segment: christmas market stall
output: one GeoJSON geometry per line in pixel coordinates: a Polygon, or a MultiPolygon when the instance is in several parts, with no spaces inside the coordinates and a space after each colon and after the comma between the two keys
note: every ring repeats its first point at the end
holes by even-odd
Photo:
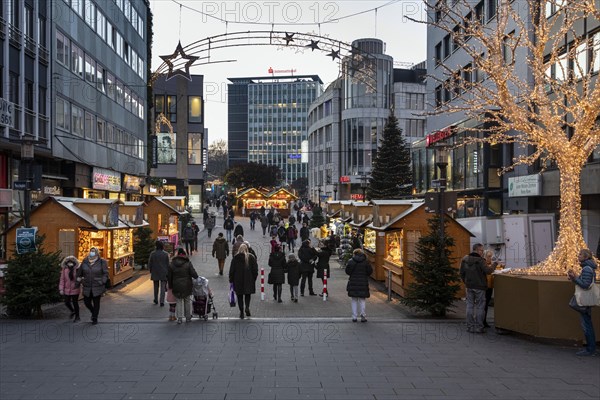
{"type": "MultiPolygon", "coordinates": [[[[242,206],[246,208],[246,215],[249,215],[252,210],[260,210],[262,207],[267,208],[267,192],[256,188],[248,188],[239,192],[236,197],[237,210],[241,210],[242,206]]],[[[237,213],[241,215],[241,211],[237,213]]]]}
{"type": "Polygon", "coordinates": [[[282,187],[271,192],[266,195],[267,201],[267,209],[274,208],[282,217],[286,218],[289,217],[290,213],[291,204],[299,198],[282,187]]]}
{"type": "Polygon", "coordinates": [[[150,197],[146,203],[144,209],[145,216],[149,223],[150,228],[154,239],[164,242],[166,252],[173,253],[179,244],[180,221],[183,216],[189,215],[184,206],[185,197],[181,196],[168,196],[166,197],[150,197]]]}
{"type": "MultiPolygon", "coordinates": [[[[427,213],[424,200],[372,200],[373,208],[373,222],[365,228],[364,246],[372,261],[374,270],[372,277],[377,280],[386,280],[386,285],[390,285],[388,274],[391,274],[391,287],[393,291],[404,297],[406,289],[414,280],[408,266],[408,262],[416,260],[416,246],[420,238],[429,234],[427,221],[432,214],[427,213]]],[[[446,216],[447,224],[445,233],[454,239],[455,245],[450,250],[450,257],[454,266],[458,271],[461,258],[470,252],[470,238],[472,234],[450,216],[446,216]]],[[[458,295],[463,296],[465,292],[461,289],[458,295]]]]}
{"type": "Polygon", "coordinates": [[[369,202],[355,201],[351,204],[353,204],[353,210],[352,219],[349,223],[350,227],[352,231],[352,235],[356,235],[361,241],[364,236],[365,227],[372,222],[372,206],[369,202]]]}
{"type": "MultiPolygon", "coordinates": [[[[100,255],[108,261],[110,278],[113,285],[121,282],[133,276],[133,235],[134,229],[149,225],[143,218],[143,202],[125,202],[115,199],[89,199],[58,197],[48,197],[35,209],[30,213],[30,226],[37,227],[38,236],[45,235],[44,246],[45,250],[51,252],[60,250],[63,257],[71,254],[81,260],[87,256],[91,247],[99,248],[100,255]]],[[[21,227],[23,221],[19,221],[6,231],[7,244],[15,249],[17,228],[21,227]]]]}

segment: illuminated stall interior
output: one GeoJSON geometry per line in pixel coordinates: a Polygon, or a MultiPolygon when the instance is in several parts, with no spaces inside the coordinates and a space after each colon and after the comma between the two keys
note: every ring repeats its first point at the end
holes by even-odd
{"type": "Polygon", "coordinates": [[[171,254],[179,245],[179,241],[180,221],[183,216],[189,215],[184,206],[185,197],[181,196],[174,196],[172,197],[155,197],[149,198],[144,207],[145,216],[152,231],[152,237],[163,242],[166,250],[171,254]]]}

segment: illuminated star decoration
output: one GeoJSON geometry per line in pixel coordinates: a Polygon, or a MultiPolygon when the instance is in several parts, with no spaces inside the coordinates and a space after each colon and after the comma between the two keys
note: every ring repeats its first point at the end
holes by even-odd
{"type": "Polygon", "coordinates": [[[192,65],[199,57],[195,56],[188,56],[184,51],[182,47],[179,41],[175,51],[173,54],[159,57],[168,65],[169,69],[166,80],[170,79],[174,76],[179,75],[191,81],[191,77],[189,69],[192,65]],[[174,69],[173,60],[177,59],[180,54],[182,59],[188,60],[185,64],[185,70],[179,69],[174,69]]]}
{"type": "Polygon", "coordinates": [[[332,61],[336,59],[340,59],[340,50],[335,50],[331,49],[331,52],[326,55],[332,57],[332,61]]]}
{"type": "Polygon", "coordinates": [[[316,50],[320,50],[320,47],[318,45],[319,41],[317,41],[311,40],[311,43],[304,46],[311,48],[312,51],[316,50]]]}
{"type": "Polygon", "coordinates": [[[290,44],[290,42],[294,42],[294,41],[293,37],[295,33],[292,33],[290,34],[286,32],[285,35],[286,46],[290,44]]]}

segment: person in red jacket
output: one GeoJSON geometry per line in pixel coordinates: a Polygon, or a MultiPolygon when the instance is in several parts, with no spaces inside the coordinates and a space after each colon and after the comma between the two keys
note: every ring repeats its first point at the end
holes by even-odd
{"type": "Polygon", "coordinates": [[[70,318],[74,318],[72,322],[76,322],[80,321],[79,306],[80,283],[77,280],[77,274],[80,264],[76,257],[72,256],[66,256],[61,263],[61,267],[62,267],[59,284],[59,293],[64,296],[64,301],[67,308],[71,311],[70,318]]]}

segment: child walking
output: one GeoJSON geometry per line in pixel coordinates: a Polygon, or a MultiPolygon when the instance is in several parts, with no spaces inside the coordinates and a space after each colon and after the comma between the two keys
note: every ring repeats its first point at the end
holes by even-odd
{"type": "Polygon", "coordinates": [[[177,320],[176,315],[176,304],[177,300],[175,296],[173,294],[171,286],[167,286],[167,290],[166,299],[169,305],[169,321],[173,321],[177,320]]]}

